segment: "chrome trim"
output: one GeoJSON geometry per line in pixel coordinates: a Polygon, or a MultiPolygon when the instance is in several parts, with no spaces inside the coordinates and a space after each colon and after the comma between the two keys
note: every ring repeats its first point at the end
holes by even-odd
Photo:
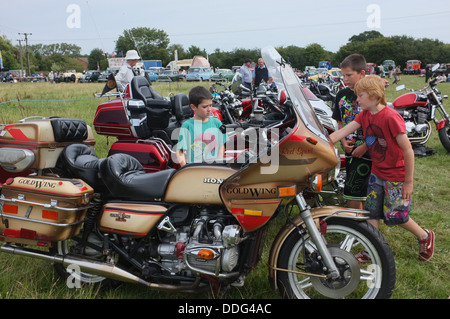
{"type": "Polygon", "coordinates": [[[84,206],[80,207],[69,208],[63,207],[58,206],[58,204],[57,200],[51,200],[51,204],[45,204],[37,202],[27,201],[23,199],[25,197],[22,195],[18,195],[18,198],[14,198],[8,199],[3,196],[5,195],[0,195],[0,201],[11,202],[15,203],[24,204],[41,207],[48,208],[52,208],[64,211],[78,211],[87,209],[93,207],[93,205],[84,206]]]}
{"type": "Polygon", "coordinates": [[[32,222],[42,224],[58,227],[67,227],[74,226],[80,224],[84,222],[84,220],[78,221],[73,223],[59,224],[52,222],[45,221],[41,220],[32,219],[24,217],[17,216],[11,215],[6,215],[1,212],[0,215],[1,219],[7,218],[8,219],[14,219],[28,222],[32,222]]]}

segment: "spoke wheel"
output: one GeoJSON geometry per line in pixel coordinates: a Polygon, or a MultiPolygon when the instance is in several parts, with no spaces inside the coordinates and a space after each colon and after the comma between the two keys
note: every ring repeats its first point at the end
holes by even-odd
{"type": "Polygon", "coordinates": [[[323,276],[328,274],[318,255],[315,245],[307,234],[301,236],[296,230],[287,238],[280,251],[277,267],[288,271],[277,271],[278,284],[281,294],[286,298],[345,298],[360,299],[389,298],[394,288],[395,282],[395,265],[392,253],[383,236],[372,226],[366,222],[358,222],[351,220],[334,218],[327,222],[327,231],[324,237],[331,255],[339,271],[340,276],[336,280],[301,273],[299,272],[312,273],[323,276]],[[359,264],[354,256],[364,250],[371,256],[371,263],[359,264]]]}

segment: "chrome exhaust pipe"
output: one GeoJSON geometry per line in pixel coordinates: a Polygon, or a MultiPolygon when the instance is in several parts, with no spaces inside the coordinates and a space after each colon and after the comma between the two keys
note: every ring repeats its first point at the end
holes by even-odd
{"type": "Polygon", "coordinates": [[[0,251],[11,254],[46,260],[53,263],[61,263],[66,267],[70,265],[75,265],[79,267],[81,271],[91,274],[97,275],[119,281],[137,284],[141,284],[150,288],[165,290],[192,291],[199,285],[200,277],[190,285],[182,286],[151,283],[146,281],[131,273],[116,266],[89,259],[72,256],[51,255],[45,252],[27,248],[15,246],[8,244],[4,244],[0,247],[0,251]]]}

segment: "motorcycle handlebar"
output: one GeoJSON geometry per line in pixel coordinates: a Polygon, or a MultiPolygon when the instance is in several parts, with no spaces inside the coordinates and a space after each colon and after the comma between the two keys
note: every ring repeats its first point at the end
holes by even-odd
{"type": "Polygon", "coordinates": [[[245,122],[236,122],[238,123],[230,124],[224,124],[218,129],[220,129],[222,133],[226,133],[227,129],[232,129],[241,128],[245,129],[249,127],[249,124],[245,122]]]}

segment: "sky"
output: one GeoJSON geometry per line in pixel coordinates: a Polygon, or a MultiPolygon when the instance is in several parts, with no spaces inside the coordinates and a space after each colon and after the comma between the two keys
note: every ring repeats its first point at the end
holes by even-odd
{"type": "Polygon", "coordinates": [[[326,50],[334,52],[347,43],[349,38],[362,32],[376,30],[385,36],[404,35],[416,38],[428,38],[450,43],[450,2],[446,0],[388,0],[351,0],[347,1],[323,0],[319,1],[283,0],[133,0],[124,1],[110,0],[14,0],[3,2],[0,12],[0,35],[5,36],[15,45],[19,44],[18,39],[24,39],[23,33],[28,33],[28,44],[48,44],[64,42],[80,46],[83,54],[88,54],[96,47],[108,53],[115,51],[115,42],[124,31],[137,27],[145,27],[163,30],[169,35],[170,44],[180,44],[186,49],[194,45],[211,53],[218,49],[222,51],[231,51],[238,48],[253,49],[270,45],[275,47],[294,45],[300,47],[305,47],[313,43],[318,43],[326,50]]]}

